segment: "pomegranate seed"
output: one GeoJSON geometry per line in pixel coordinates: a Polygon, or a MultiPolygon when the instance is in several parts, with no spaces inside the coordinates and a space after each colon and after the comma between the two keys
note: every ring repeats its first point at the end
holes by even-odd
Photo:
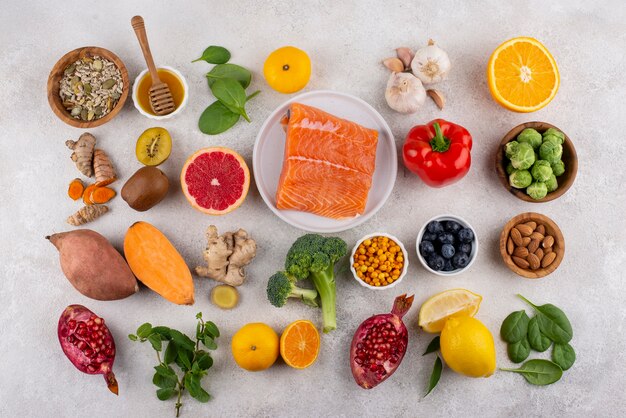
{"type": "Polygon", "coordinates": [[[98,325],[94,325],[91,329],[93,330],[91,331],[97,331],[99,330],[99,326],[98,325]]]}
{"type": "Polygon", "coordinates": [[[110,357],[114,355],[114,349],[110,348],[108,348],[107,350],[106,348],[105,354],[110,357]]]}
{"type": "Polygon", "coordinates": [[[372,363],[370,366],[370,370],[373,372],[377,371],[378,367],[375,363],[372,363]]]}
{"type": "Polygon", "coordinates": [[[92,356],[90,355],[94,354],[94,351],[92,349],[88,348],[86,349],[85,349],[83,353],[84,353],[85,356],[90,357],[92,356]]]}
{"type": "Polygon", "coordinates": [[[103,320],[101,318],[97,317],[94,319],[94,323],[99,325],[102,324],[103,320]]]}
{"type": "Polygon", "coordinates": [[[88,371],[91,372],[95,372],[96,368],[92,365],[88,365],[87,368],[88,371]]]}
{"type": "Polygon", "coordinates": [[[76,326],[76,322],[75,320],[72,320],[68,321],[68,326],[70,329],[74,329],[76,326]]]}
{"type": "Polygon", "coordinates": [[[82,349],[86,348],[87,344],[83,341],[79,341],[77,345],[77,348],[80,350],[84,350],[82,349]]]}

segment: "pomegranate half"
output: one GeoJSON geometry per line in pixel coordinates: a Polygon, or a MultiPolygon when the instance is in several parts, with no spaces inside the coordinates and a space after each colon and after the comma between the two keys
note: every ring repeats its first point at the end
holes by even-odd
{"type": "Polygon", "coordinates": [[[357,330],[353,338],[350,351],[350,360],[353,377],[358,385],[366,389],[370,389],[378,385],[392,375],[400,364],[405,354],[408,343],[408,333],[405,325],[402,321],[402,317],[407,313],[412,304],[414,297],[403,294],[395,299],[391,313],[375,315],[364,321],[357,330]]]}
{"type": "Polygon", "coordinates": [[[62,313],[58,323],[58,338],[64,353],[74,366],[83,373],[92,374],[103,374],[109,390],[118,395],[118,384],[112,370],[115,357],[115,342],[103,319],[82,305],[70,305],[62,313]]]}

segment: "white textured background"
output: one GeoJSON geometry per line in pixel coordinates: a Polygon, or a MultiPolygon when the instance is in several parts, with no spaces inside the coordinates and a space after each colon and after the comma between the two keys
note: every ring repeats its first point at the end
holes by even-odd
{"type": "MultiPolygon", "coordinates": [[[[515,2],[413,1],[63,1],[1,1],[0,29],[1,246],[0,283],[0,416],[13,417],[149,417],[174,415],[174,401],[158,402],[151,381],[155,359],[151,347],[129,342],[125,336],[144,321],[173,326],[191,333],[198,310],[222,328],[215,365],[203,382],[214,398],[206,405],[185,397],[181,416],[623,416],[626,408],[625,345],[625,236],[624,206],[626,106],[625,100],[626,7],[622,1],[519,1],[515,2]],[[300,232],[282,222],[268,210],[253,186],[243,206],[228,216],[213,219],[191,209],[176,182],[184,159],[198,148],[214,145],[232,146],[250,162],[254,139],[265,117],[287,97],[269,90],[260,72],[269,51],[291,43],[309,52],[314,70],[307,89],[335,89],[359,96],[379,110],[391,126],[399,146],[411,126],[440,116],[466,126],[474,136],[473,168],[463,181],[441,190],[428,189],[414,176],[400,170],[393,195],[376,217],[359,227],[341,234],[351,247],[360,236],[380,229],[399,236],[411,251],[409,276],[391,292],[371,292],[359,286],[348,274],[338,278],[338,331],[323,336],[321,353],[315,366],[300,372],[281,364],[258,374],[237,369],[230,353],[229,338],[243,324],[260,320],[279,330],[295,319],[308,318],[319,323],[319,313],[296,303],[279,310],[265,300],[266,277],[282,265],[285,252],[300,232]],[[107,303],[90,300],[77,293],[61,274],[56,251],[43,236],[68,229],[64,219],[79,207],[65,196],[67,183],[78,174],[63,143],[82,132],[64,124],[50,111],[45,94],[48,73],[59,57],[78,46],[95,45],[110,49],[123,58],[132,80],[145,66],[129,20],[134,14],[144,15],[157,64],[173,65],[185,74],[191,86],[189,107],[179,117],[163,123],[175,140],[171,158],[161,167],[175,184],[166,200],[145,214],[132,211],[119,196],[111,204],[112,212],[90,226],[120,246],[127,227],[137,219],[152,222],[170,237],[192,267],[201,261],[205,227],[213,222],[222,230],[244,227],[259,241],[258,257],[249,269],[250,281],[241,287],[242,304],[230,313],[218,310],[207,300],[212,283],[197,278],[195,307],[175,307],[147,289],[125,300],[107,303]],[[469,288],[485,297],[478,317],[495,333],[499,367],[511,366],[497,331],[507,313],[525,307],[514,295],[519,292],[540,303],[551,302],[563,308],[573,322],[577,362],[558,384],[547,387],[529,386],[520,375],[497,373],[489,379],[473,380],[445,370],[438,388],[427,399],[422,398],[434,358],[420,357],[431,337],[417,330],[418,306],[431,294],[455,287],[469,288]],[[574,187],[558,201],[542,204],[523,203],[501,188],[491,163],[496,145],[512,126],[530,120],[547,121],[563,129],[573,139],[581,163],[574,187]],[[484,72],[489,55],[503,40],[522,35],[537,37],[554,53],[561,73],[561,88],[549,107],[530,115],[510,113],[491,101],[484,72]],[[402,292],[416,293],[416,302],[407,319],[411,339],[407,355],[395,376],[373,391],[362,390],[353,382],[348,363],[348,349],[355,327],[371,314],[389,311],[394,296],[402,292]],[[379,62],[399,46],[419,47],[431,37],[448,51],[455,67],[442,88],[449,100],[444,113],[429,102],[417,116],[403,116],[389,110],[382,95],[388,73],[379,62]],[[250,104],[251,125],[243,122],[219,137],[203,136],[196,127],[199,114],[212,100],[205,82],[206,63],[189,63],[211,43],[231,50],[233,61],[254,71],[253,89],[263,90],[250,104]],[[516,276],[503,265],[496,246],[501,227],[512,215],[531,210],[549,215],[561,226],[567,242],[565,260],[556,272],[544,280],[530,281],[516,276]],[[116,339],[118,353],[114,369],[120,385],[120,397],[110,395],[101,377],[80,374],[64,357],[56,337],[58,315],[70,303],[84,304],[106,319],[116,339]],[[444,279],[425,272],[413,252],[415,235],[426,219],[447,211],[467,218],[477,230],[482,252],[471,270],[459,277],[444,279]]],[[[101,146],[110,154],[122,180],[114,185],[118,190],[139,165],[134,156],[135,137],[156,123],[140,116],[129,99],[120,115],[106,125],[92,130],[101,146]]]]}

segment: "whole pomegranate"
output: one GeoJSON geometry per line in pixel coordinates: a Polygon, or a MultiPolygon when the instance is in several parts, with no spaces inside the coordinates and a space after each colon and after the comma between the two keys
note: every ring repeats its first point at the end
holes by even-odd
{"type": "Polygon", "coordinates": [[[118,384],[112,370],[115,357],[115,342],[103,319],[82,305],[70,305],[63,311],[58,323],[58,338],[64,353],[76,368],[86,374],[103,374],[109,390],[118,395],[118,384]]]}
{"type": "Polygon", "coordinates": [[[413,302],[414,296],[407,297],[405,293],[395,299],[391,313],[375,315],[364,321],[356,331],[351,344],[350,358],[352,373],[357,384],[366,389],[370,389],[376,386],[392,375],[400,364],[405,354],[408,342],[408,333],[406,327],[402,321],[402,317],[407,313],[413,302]]]}

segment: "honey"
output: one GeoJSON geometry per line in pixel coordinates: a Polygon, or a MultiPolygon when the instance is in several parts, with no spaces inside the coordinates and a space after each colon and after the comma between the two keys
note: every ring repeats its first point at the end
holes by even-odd
{"type": "MultiPolygon", "coordinates": [[[[160,79],[169,86],[176,108],[180,106],[186,93],[182,82],[176,74],[166,69],[159,68],[157,71],[160,79]]],[[[137,100],[141,109],[150,114],[155,115],[151,108],[149,96],[149,90],[152,84],[152,79],[150,73],[148,72],[140,79],[137,91],[137,100]]]]}

